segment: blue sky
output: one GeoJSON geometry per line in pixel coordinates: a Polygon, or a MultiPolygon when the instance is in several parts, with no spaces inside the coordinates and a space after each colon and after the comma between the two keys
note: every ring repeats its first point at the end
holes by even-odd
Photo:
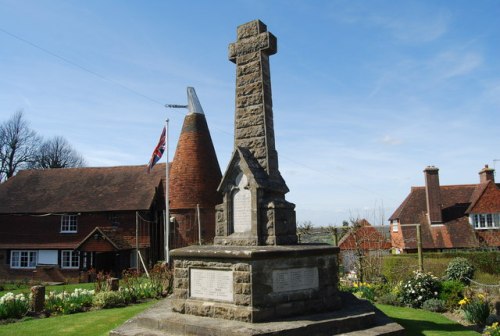
{"type": "Polygon", "coordinates": [[[423,185],[423,169],[428,165],[439,166],[441,184],[477,183],[479,170],[486,164],[500,169],[499,130],[500,108],[500,1],[128,1],[36,1],[0,0],[0,121],[22,108],[32,127],[44,136],[63,135],[83,155],[91,166],[133,165],[147,162],[166,118],[170,119],[170,156],[172,160],[184,116],[184,110],[167,110],[162,105],[167,103],[186,104],[186,86],[194,86],[206,115],[222,171],[226,169],[233,145],[235,66],[227,58],[227,45],[236,40],[236,26],[259,18],[278,39],[278,53],[271,57],[271,69],[276,140],[281,172],[291,190],[286,199],[296,204],[298,222],[309,220],[316,225],[334,225],[352,217],[365,217],[377,223],[391,214],[414,185],[423,185]]]}

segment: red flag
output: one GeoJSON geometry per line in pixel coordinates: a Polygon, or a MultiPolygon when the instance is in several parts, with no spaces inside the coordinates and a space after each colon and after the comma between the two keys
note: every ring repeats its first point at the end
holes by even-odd
{"type": "Polygon", "coordinates": [[[152,156],[148,164],[147,172],[150,173],[156,163],[159,161],[163,154],[165,150],[166,144],[166,127],[164,126],[163,130],[160,137],[159,141],[152,154],[152,156]]]}

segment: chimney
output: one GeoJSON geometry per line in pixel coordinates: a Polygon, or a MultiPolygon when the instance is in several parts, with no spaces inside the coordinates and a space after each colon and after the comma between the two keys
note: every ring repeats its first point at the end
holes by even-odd
{"type": "Polygon", "coordinates": [[[433,166],[429,166],[424,169],[425,181],[425,186],[427,209],[427,213],[430,224],[437,224],[442,223],[441,198],[439,179],[439,175],[438,173],[439,169],[433,166]]]}
{"type": "Polygon", "coordinates": [[[480,183],[484,183],[490,181],[492,181],[494,184],[494,169],[488,167],[487,163],[484,168],[479,172],[480,178],[480,183]]]}

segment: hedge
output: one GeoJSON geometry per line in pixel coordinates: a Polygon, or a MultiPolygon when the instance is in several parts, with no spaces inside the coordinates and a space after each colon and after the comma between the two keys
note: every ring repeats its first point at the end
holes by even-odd
{"type": "MultiPolygon", "coordinates": [[[[500,274],[500,251],[462,251],[458,252],[424,252],[424,271],[430,272],[439,277],[444,275],[448,264],[453,258],[460,257],[466,258],[473,264],[477,271],[496,275],[500,274]]],[[[382,274],[386,277],[388,281],[393,282],[405,281],[412,275],[412,271],[418,269],[418,257],[416,253],[414,254],[405,254],[385,256],[383,261],[382,274]]]]}

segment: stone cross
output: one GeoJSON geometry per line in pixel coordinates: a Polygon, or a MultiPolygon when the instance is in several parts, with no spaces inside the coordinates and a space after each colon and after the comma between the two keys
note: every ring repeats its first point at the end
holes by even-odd
{"type": "Polygon", "coordinates": [[[275,145],[269,56],[277,52],[277,41],[275,36],[267,31],[267,26],[257,19],[237,27],[237,41],[229,45],[229,60],[236,63],[236,95],[234,151],[231,160],[218,188],[223,196],[223,203],[216,206],[216,234],[213,244],[246,246],[267,245],[288,245],[297,243],[295,213],[294,209],[295,205],[285,200],[285,195],[289,190],[278,169],[278,157],[275,145]]]}
{"type": "Polygon", "coordinates": [[[272,101],[269,56],[277,53],[277,38],[267,30],[267,26],[258,19],[237,27],[237,42],[229,44],[229,60],[237,64],[236,83],[235,141],[235,147],[248,148],[255,158],[271,178],[278,176],[278,162],[274,135],[272,101]]]}

